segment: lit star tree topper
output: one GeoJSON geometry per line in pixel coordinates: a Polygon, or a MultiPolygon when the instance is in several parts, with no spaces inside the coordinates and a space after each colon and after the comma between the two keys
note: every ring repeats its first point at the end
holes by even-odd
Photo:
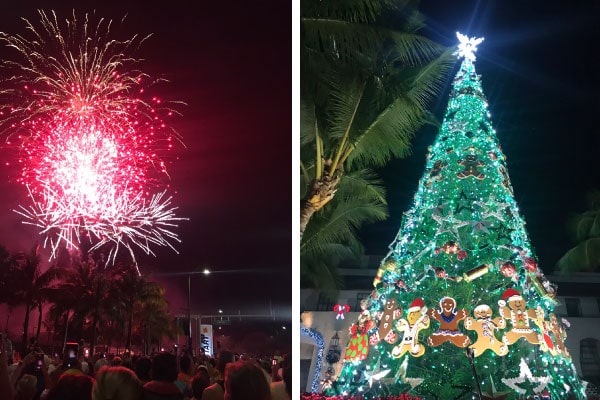
{"type": "Polygon", "coordinates": [[[475,53],[477,50],[477,46],[483,42],[484,38],[470,38],[465,35],[461,34],[460,32],[456,32],[457,37],[459,40],[458,50],[456,54],[457,54],[459,58],[463,58],[470,62],[474,62],[476,58],[475,53]]]}

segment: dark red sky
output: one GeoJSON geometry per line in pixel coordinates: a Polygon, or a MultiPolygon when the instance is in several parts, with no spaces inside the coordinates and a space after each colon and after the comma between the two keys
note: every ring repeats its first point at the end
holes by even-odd
{"type": "MultiPolygon", "coordinates": [[[[281,318],[291,319],[291,212],[292,186],[290,182],[292,148],[291,123],[292,116],[291,3],[286,1],[228,2],[169,1],[160,3],[148,1],[55,1],[39,2],[23,1],[0,4],[0,30],[9,33],[24,33],[22,16],[37,22],[36,8],[41,4],[44,10],[55,10],[65,18],[75,7],[76,13],[95,10],[96,14],[119,21],[128,15],[120,29],[125,33],[153,34],[144,44],[137,55],[145,59],[142,69],[153,76],[166,78],[171,82],[157,87],[158,95],[164,99],[186,102],[187,106],[180,108],[183,115],[172,124],[182,137],[186,147],[177,150],[169,167],[174,205],[179,207],[178,216],[190,218],[176,229],[183,243],[177,245],[180,256],[167,249],[158,249],[158,258],[140,258],[142,273],[184,271],[207,267],[215,271],[209,278],[193,277],[193,313],[211,314],[222,308],[225,312],[268,313],[270,303],[281,318]]],[[[25,202],[23,188],[12,181],[11,171],[5,169],[0,178],[0,191],[10,194],[0,205],[0,243],[12,250],[29,249],[37,238],[35,230],[25,228],[11,209],[25,202]]],[[[187,284],[185,278],[161,277],[176,312],[182,311],[185,304],[187,284]]],[[[10,155],[4,151],[0,156],[3,160],[10,155]]]]}

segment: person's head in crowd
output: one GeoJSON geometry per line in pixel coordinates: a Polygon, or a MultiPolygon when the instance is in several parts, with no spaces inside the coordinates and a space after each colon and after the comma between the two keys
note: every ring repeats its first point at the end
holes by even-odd
{"type": "Polygon", "coordinates": [[[19,380],[16,385],[16,391],[13,400],[30,400],[34,399],[38,391],[37,384],[37,377],[29,374],[23,374],[19,380]]]}
{"type": "Polygon", "coordinates": [[[179,362],[180,371],[186,374],[190,374],[191,372],[192,361],[190,357],[186,354],[185,354],[180,357],[179,362]]]}
{"type": "Polygon", "coordinates": [[[120,366],[122,363],[122,358],[118,356],[115,356],[112,361],[112,366],[120,366]]]}
{"type": "Polygon", "coordinates": [[[163,353],[156,354],[152,360],[151,374],[152,380],[159,381],[169,382],[173,382],[177,379],[178,371],[177,360],[175,355],[169,353],[163,352],[163,353]]]}
{"type": "Polygon", "coordinates": [[[145,383],[151,380],[151,373],[152,363],[150,359],[146,357],[141,357],[136,360],[134,370],[139,380],[143,383],[145,383]]]}
{"type": "Polygon", "coordinates": [[[225,372],[225,389],[224,400],[271,400],[271,390],[267,379],[261,367],[252,361],[238,361],[227,365],[225,372]]]}
{"type": "Polygon", "coordinates": [[[290,362],[283,371],[283,380],[285,384],[286,393],[287,393],[289,398],[291,399],[292,393],[291,395],[292,383],[292,367],[291,362],[290,362]]]}
{"type": "Polygon", "coordinates": [[[288,353],[283,356],[283,357],[281,361],[278,366],[278,369],[277,374],[279,378],[283,379],[283,370],[288,367],[291,363],[291,355],[292,354],[288,353]]]}
{"type": "Polygon", "coordinates": [[[195,399],[201,399],[204,389],[210,386],[210,376],[208,371],[205,366],[201,365],[198,369],[191,382],[192,392],[195,399]]]}
{"type": "Polygon", "coordinates": [[[130,369],[132,372],[134,369],[133,359],[129,357],[125,358],[124,357],[120,366],[130,369]]]}
{"type": "Polygon", "coordinates": [[[218,371],[222,374],[224,374],[227,364],[235,362],[235,356],[232,352],[228,351],[221,351],[219,354],[217,363],[217,367],[218,371]]]}
{"type": "Polygon", "coordinates": [[[273,369],[272,362],[272,361],[268,359],[263,359],[265,360],[261,360],[257,361],[261,367],[266,373],[270,375],[272,372],[272,367],[273,369]]]}
{"type": "Polygon", "coordinates": [[[94,367],[94,371],[99,371],[102,367],[106,366],[110,366],[110,364],[108,360],[106,358],[102,357],[95,362],[94,367]]]}
{"type": "Polygon", "coordinates": [[[81,361],[81,370],[84,374],[88,375],[90,374],[90,370],[89,363],[86,361],[81,361]]]}
{"type": "Polygon", "coordinates": [[[46,400],[92,400],[92,388],[94,380],[89,376],[81,374],[63,374],[55,385],[48,393],[46,400]]]}
{"type": "Polygon", "coordinates": [[[92,395],[92,400],[141,400],[143,396],[142,384],[135,374],[129,369],[121,366],[113,367],[105,367],[99,370],[96,375],[96,379],[93,386],[92,395]]]}

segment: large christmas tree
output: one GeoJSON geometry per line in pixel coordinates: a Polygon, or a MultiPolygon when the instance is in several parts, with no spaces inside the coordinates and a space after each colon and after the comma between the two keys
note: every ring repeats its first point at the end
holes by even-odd
{"type": "Polygon", "coordinates": [[[362,312],[351,328],[352,336],[346,351],[343,368],[331,390],[332,394],[357,395],[369,399],[407,393],[427,399],[471,399],[480,397],[513,399],[530,398],[550,399],[585,398],[585,389],[577,374],[564,341],[566,336],[564,327],[553,311],[556,306],[555,288],[544,276],[539,267],[515,199],[506,166],[506,161],[490,121],[488,106],[474,64],[476,47],[484,39],[470,39],[458,34],[460,41],[457,54],[463,61],[454,80],[446,113],[439,133],[428,154],[425,173],[419,184],[412,208],[405,213],[400,230],[375,277],[373,294],[362,302],[362,312]]]}

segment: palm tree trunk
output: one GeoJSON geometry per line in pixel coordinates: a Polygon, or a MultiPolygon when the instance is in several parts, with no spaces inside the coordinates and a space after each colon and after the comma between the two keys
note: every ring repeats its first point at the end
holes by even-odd
{"type": "Polygon", "coordinates": [[[308,223],[312,217],[313,214],[317,211],[315,207],[307,200],[302,199],[301,203],[300,218],[300,237],[301,239],[308,223]]]}
{"type": "Polygon", "coordinates": [[[22,344],[21,349],[22,347],[22,357],[26,356],[27,355],[28,343],[28,335],[29,321],[31,305],[31,301],[29,299],[26,304],[25,317],[23,328],[22,344]]]}
{"type": "Polygon", "coordinates": [[[92,333],[92,337],[90,343],[90,348],[92,352],[94,348],[96,343],[96,328],[98,320],[99,307],[100,299],[100,279],[98,279],[97,284],[96,293],[95,306],[93,316],[92,333]]]}
{"type": "Polygon", "coordinates": [[[148,325],[144,326],[144,340],[145,354],[148,354],[150,344],[149,343],[149,332],[147,326],[148,325]]]}
{"type": "Polygon", "coordinates": [[[342,169],[338,168],[331,177],[329,174],[324,174],[321,178],[313,180],[310,185],[309,190],[301,202],[300,219],[300,231],[301,239],[307,225],[314,213],[324,207],[327,203],[333,199],[337,190],[342,174],[342,169]]]}
{"type": "Polygon", "coordinates": [[[63,355],[65,350],[68,335],[69,315],[70,311],[71,310],[67,309],[65,315],[65,327],[63,343],[62,350],[63,355]]]}
{"type": "Polygon", "coordinates": [[[133,307],[131,307],[131,309],[129,313],[129,317],[127,334],[126,345],[126,350],[127,348],[130,352],[131,350],[131,338],[132,334],[133,314],[133,307]]]}
{"type": "Polygon", "coordinates": [[[38,308],[39,313],[38,318],[38,322],[36,334],[36,342],[40,343],[39,342],[39,338],[41,330],[42,320],[42,303],[40,302],[39,301],[38,308]]]}

